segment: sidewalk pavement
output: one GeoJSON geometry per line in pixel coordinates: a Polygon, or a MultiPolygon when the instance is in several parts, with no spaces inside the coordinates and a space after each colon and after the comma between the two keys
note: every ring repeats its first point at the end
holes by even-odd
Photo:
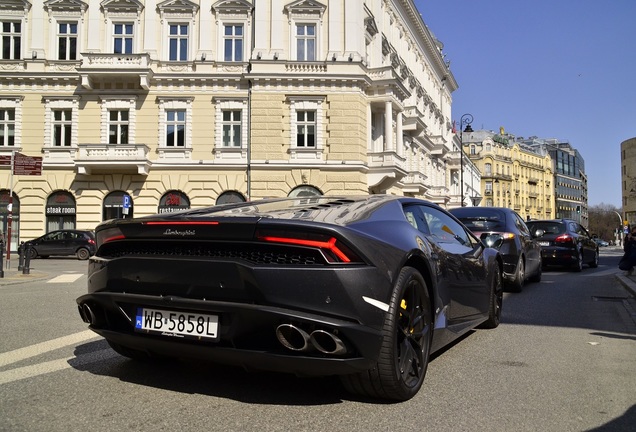
{"type": "Polygon", "coordinates": [[[30,268],[25,275],[23,269],[18,269],[19,266],[16,264],[11,268],[3,268],[4,276],[0,278],[0,285],[9,285],[30,282],[37,280],[42,280],[51,277],[48,273],[41,271],[36,271],[30,268]]]}

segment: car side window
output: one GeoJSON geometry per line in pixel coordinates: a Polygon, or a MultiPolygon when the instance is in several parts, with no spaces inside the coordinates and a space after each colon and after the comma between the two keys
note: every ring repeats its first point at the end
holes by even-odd
{"type": "Polygon", "coordinates": [[[525,235],[530,236],[530,232],[527,226],[521,217],[516,213],[514,213],[515,219],[515,223],[519,231],[525,235]]]}
{"type": "Polygon", "coordinates": [[[456,243],[473,248],[474,247],[474,243],[461,224],[457,222],[448,215],[432,207],[424,206],[420,206],[425,219],[430,230],[430,235],[441,242],[447,242],[456,243]]]}
{"type": "Polygon", "coordinates": [[[409,205],[404,207],[405,218],[413,227],[417,229],[421,232],[425,234],[430,234],[429,228],[425,219],[421,211],[420,206],[414,205],[409,205]]]}

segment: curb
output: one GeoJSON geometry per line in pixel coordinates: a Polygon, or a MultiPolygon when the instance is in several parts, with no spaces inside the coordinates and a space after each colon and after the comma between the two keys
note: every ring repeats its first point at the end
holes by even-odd
{"type": "Polygon", "coordinates": [[[631,277],[629,277],[625,275],[619,274],[615,275],[619,282],[625,287],[627,291],[629,291],[632,296],[636,296],[636,281],[631,277]]]}
{"type": "Polygon", "coordinates": [[[5,271],[5,275],[4,278],[0,278],[0,286],[5,285],[11,285],[25,283],[37,280],[45,279],[49,277],[49,273],[35,272],[31,272],[28,274],[24,274],[20,271],[14,270],[5,271]]]}

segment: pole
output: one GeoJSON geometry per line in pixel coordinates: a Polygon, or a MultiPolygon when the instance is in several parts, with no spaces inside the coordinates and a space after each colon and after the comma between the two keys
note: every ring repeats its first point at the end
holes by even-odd
{"type": "Polygon", "coordinates": [[[6,268],[10,270],[10,256],[11,248],[12,226],[12,221],[13,217],[12,213],[13,193],[13,177],[15,154],[15,150],[12,150],[11,155],[10,180],[9,203],[7,207],[8,211],[7,220],[7,240],[6,245],[7,249],[6,254],[6,268]]]}
{"type": "Polygon", "coordinates": [[[473,132],[472,127],[470,126],[473,121],[473,116],[467,112],[466,114],[462,115],[460,119],[460,183],[461,207],[465,206],[464,199],[464,183],[463,178],[464,168],[463,157],[464,153],[463,148],[463,139],[464,125],[466,125],[465,132],[473,132]]]}

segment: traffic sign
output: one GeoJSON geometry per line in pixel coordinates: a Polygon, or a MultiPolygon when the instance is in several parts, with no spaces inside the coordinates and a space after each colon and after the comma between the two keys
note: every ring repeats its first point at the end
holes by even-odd
{"type": "Polygon", "coordinates": [[[42,171],[42,157],[32,157],[16,152],[14,159],[14,163],[13,172],[16,175],[41,175],[42,171]]]}

